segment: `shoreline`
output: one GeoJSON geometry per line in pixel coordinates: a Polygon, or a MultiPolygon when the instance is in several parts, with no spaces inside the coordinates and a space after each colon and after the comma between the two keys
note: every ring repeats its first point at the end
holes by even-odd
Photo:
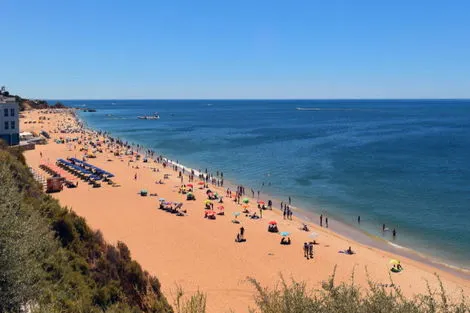
{"type": "MultiPolygon", "coordinates": [[[[189,296],[200,289],[208,296],[208,312],[225,312],[229,307],[237,312],[247,312],[246,308],[253,305],[253,286],[247,282],[246,277],[253,277],[266,287],[277,284],[281,275],[305,282],[309,289],[321,289],[322,282],[328,279],[335,269],[337,283],[349,283],[353,272],[356,284],[367,290],[369,279],[386,287],[391,281],[398,286],[406,297],[427,292],[427,282],[432,290],[440,289],[437,274],[448,291],[456,296],[462,291],[465,296],[470,295],[470,280],[411,258],[398,257],[406,270],[400,273],[391,274],[390,259],[397,259],[397,254],[367,245],[335,232],[333,226],[329,229],[322,228],[314,223],[309,223],[310,232],[300,231],[302,213],[296,209],[293,220],[284,220],[278,209],[263,211],[262,219],[252,219],[242,214],[238,217],[239,224],[233,223],[235,212],[242,210],[240,205],[224,197],[225,214],[213,220],[205,218],[203,204],[207,188],[195,188],[196,201],[189,201],[178,190],[181,183],[176,170],[149,159],[147,163],[140,159],[125,154],[127,149],[117,143],[112,143],[92,129],[78,127],[77,120],[67,110],[62,113],[57,111],[47,116],[51,118],[42,125],[27,123],[31,119],[36,120],[44,111],[29,111],[21,121],[25,131],[47,130],[51,137],[49,143],[24,153],[28,165],[44,175],[38,167],[42,162],[54,162],[57,158],[83,157],[83,151],[92,142],[100,141],[102,151],[95,153],[96,157],[88,162],[114,174],[118,189],[105,183],[101,188],[93,188],[82,180],[76,188],[64,190],[50,195],[86,220],[92,229],[101,231],[105,239],[110,243],[125,242],[135,259],[150,273],[158,277],[164,294],[170,299],[174,293],[175,284],[182,286],[189,296]],[[187,213],[183,218],[158,209],[158,198],[174,202],[182,202],[187,213]],[[279,231],[288,231],[292,240],[292,245],[280,245],[280,235],[266,231],[270,220],[278,221],[279,231]],[[313,258],[302,257],[302,248],[304,241],[311,241],[309,236],[311,231],[317,234],[313,258]],[[247,241],[242,243],[233,242],[241,225],[245,228],[247,241]],[[139,194],[142,188],[158,195],[143,197],[139,194]],[[68,127],[79,130],[75,133],[57,132],[68,127]],[[356,254],[350,255],[343,253],[350,245],[356,254]],[[68,138],[78,140],[71,143],[62,142],[68,138]],[[164,184],[156,184],[159,178],[163,178],[164,184]],[[54,141],[60,138],[64,139],[60,144],[54,141]],[[113,155],[120,150],[121,156],[113,155]]],[[[227,183],[223,189],[210,184],[210,189],[224,195],[227,183]]],[[[259,212],[252,200],[249,208],[252,212],[259,212]]],[[[184,175],[184,184],[189,182],[184,175]]]]}
{"type": "MultiPolygon", "coordinates": [[[[378,249],[417,261],[447,272],[465,279],[470,279],[470,268],[466,268],[456,264],[447,263],[446,260],[442,260],[437,257],[418,251],[411,247],[396,244],[386,239],[377,236],[365,230],[342,221],[330,218],[330,225],[329,229],[335,234],[340,236],[347,240],[351,240],[372,248],[378,249]]],[[[141,144],[138,148],[135,143],[131,143],[124,138],[118,138],[106,131],[99,129],[95,129],[88,125],[87,121],[80,117],[77,108],[69,108],[72,112],[77,121],[81,122],[85,129],[94,132],[101,132],[112,138],[128,142],[132,149],[138,151],[143,154],[147,151],[152,151],[157,156],[162,156],[164,160],[176,166],[181,169],[185,167],[186,173],[182,175],[188,176],[188,171],[194,170],[196,178],[200,174],[204,173],[176,161],[158,153],[153,149],[141,144]]],[[[308,210],[300,206],[290,205],[292,211],[296,213],[296,219],[307,224],[312,224],[319,228],[318,222],[321,213],[314,208],[308,210]]],[[[266,193],[260,192],[259,199],[270,199],[273,203],[273,211],[281,216],[279,207],[282,200],[275,196],[266,193]]],[[[212,189],[220,189],[223,195],[227,187],[235,191],[237,184],[233,181],[224,179],[224,187],[218,187],[208,182],[212,189]]],[[[256,194],[254,198],[247,194],[244,196],[256,201],[256,194]]]]}

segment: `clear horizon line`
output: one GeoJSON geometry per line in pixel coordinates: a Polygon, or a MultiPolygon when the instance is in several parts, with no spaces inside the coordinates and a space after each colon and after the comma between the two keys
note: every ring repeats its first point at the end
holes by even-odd
{"type": "MultiPolygon", "coordinates": [[[[180,101],[184,100],[189,101],[226,101],[230,100],[239,101],[283,101],[296,100],[304,101],[313,100],[317,101],[340,100],[362,100],[366,101],[383,100],[470,100],[470,98],[49,98],[43,98],[43,100],[50,101],[75,101],[82,100],[86,101],[93,100],[106,101],[110,101],[117,100],[115,101],[126,100],[147,100],[170,101],[180,101]]],[[[28,98],[34,100],[42,100],[39,98],[28,98]]]]}

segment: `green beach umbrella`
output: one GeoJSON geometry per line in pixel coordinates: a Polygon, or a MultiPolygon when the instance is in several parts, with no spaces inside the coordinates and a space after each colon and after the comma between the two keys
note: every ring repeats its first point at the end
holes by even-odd
{"type": "Polygon", "coordinates": [[[249,199],[245,197],[244,199],[243,197],[243,202],[245,203],[249,203],[249,199]]]}

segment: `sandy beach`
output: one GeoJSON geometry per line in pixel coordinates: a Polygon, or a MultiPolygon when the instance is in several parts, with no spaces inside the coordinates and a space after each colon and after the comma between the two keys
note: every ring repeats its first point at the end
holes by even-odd
{"type": "MultiPolygon", "coordinates": [[[[157,276],[170,303],[177,284],[190,294],[199,289],[208,295],[208,312],[248,312],[248,307],[253,305],[253,288],[245,279],[252,276],[265,286],[272,287],[279,281],[280,275],[308,282],[310,287],[317,288],[330,276],[337,265],[336,278],[338,282],[348,282],[354,270],[356,284],[367,287],[367,274],[372,280],[385,284],[391,284],[389,275],[406,295],[425,292],[427,281],[434,290],[438,287],[437,273],[449,292],[458,297],[461,289],[465,295],[470,296],[470,281],[465,274],[457,275],[430,265],[356,242],[323,227],[308,222],[309,233],[300,229],[303,222],[295,217],[291,220],[284,219],[278,207],[264,211],[261,219],[251,219],[243,214],[237,217],[241,224],[233,224],[234,212],[241,212],[243,208],[232,200],[224,197],[224,215],[217,215],[215,220],[204,218],[204,203],[207,188],[199,189],[197,177],[194,182],[196,201],[187,201],[185,195],[178,192],[181,182],[177,172],[154,161],[143,162],[143,157],[138,160],[133,156],[114,156],[115,149],[102,144],[103,153],[96,153],[96,158],[90,158],[86,161],[114,174],[113,180],[119,188],[103,183],[99,189],[79,180],[78,187],[51,194],[66,206],[85,218],[91,227],[102,232],[105,239],[111,243],[122,241],[128,245],[134,258],[148,271],[157,276]],[[181,202],[188,215],[178,216],[158,209],[160,197],[173,202],[181,202]],[[312,239],[308,237],[312,231],[318,234],[314,248],[314,258],[308,260],[304,257],[303,243],[312,239]],[[267,231],[269,221],[276,221],[280,232],[289,232],[292,243],[288,245],[280,245],[281,235],[267,231]],[[390,259],[399,259],[405,269],[400,273],[390,273],[390,259]],[[245,229],[246,242],[236,243],[235,238],[241,226],[245,229]],[[142,197],[139,192],[143,189],[156,196],[142,197]],[[338,252],[350,248],[356,253],[349,255],[338,252]],[[165,184],[156,184],[161,179],[165,184]]],[[[35,150],[26,151],[25,155],[28,165],[45,178],[49,175],[38,167],[44,163],[54,164],[58,158],[83,157],[84,141],[99,140],[103,142],[105,138],[87,130],[80,133],[59,133],[58,129],[77,129],[78,125],[72,114],[67,111],[46,115],[44,110],[25,111],[21,120],[21,131],[46,131],[52,136],[47,145],[36,145],[35,150]],[[63,144],[53,142],[59,138],[78,138],[81,142],[75,141],[63,144]],[[40,115],[46,117],[43,123],[28,123],[39,120],[40,115]]],[[[209,189],[225,196],[225,188],[209,185],[209,189]]],[[[255,199],[250,199],[249,210],[259,213],[255,199]]],[[[188,183],[188,176],[183,176],[184,183],[188,183]]]]}

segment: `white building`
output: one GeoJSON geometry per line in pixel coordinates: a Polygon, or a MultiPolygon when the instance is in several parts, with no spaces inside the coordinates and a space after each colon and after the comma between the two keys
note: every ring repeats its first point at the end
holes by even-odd
{"type": "Polygon", "coordinates": [[[16,98],[0,96],[0,139],[4,140],[8,145],[19,145],[19,106],[15,99],[16,98]]]}

